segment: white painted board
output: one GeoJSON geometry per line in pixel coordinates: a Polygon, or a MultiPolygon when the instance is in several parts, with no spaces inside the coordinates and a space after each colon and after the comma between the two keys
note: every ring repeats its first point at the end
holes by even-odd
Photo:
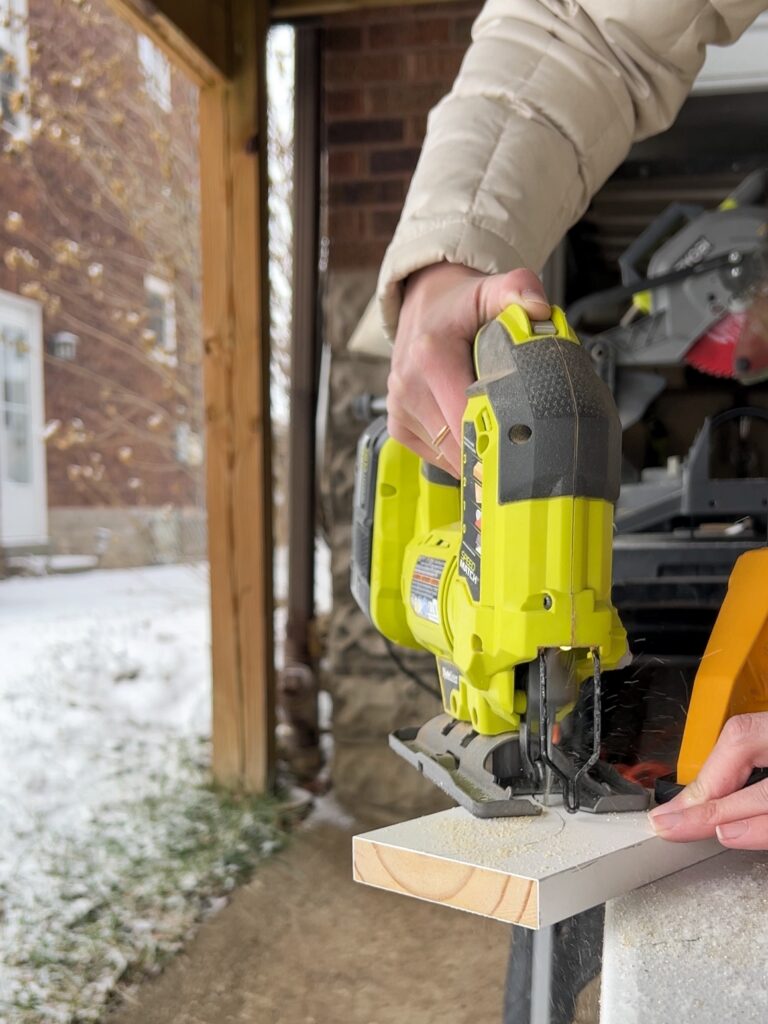
{"type": "Polygon", "coordinates": [[[360,882],[534,929],[544,927],[722,852],[722,847],[714,840],[688,844],[670,844],[654,834],[644,812],[598,815],[581,812],[571,815],[561,805],[545,808],[541,816],[480,820],[461,807],[364,833],[354,839],[354,878],[360,882]]]}

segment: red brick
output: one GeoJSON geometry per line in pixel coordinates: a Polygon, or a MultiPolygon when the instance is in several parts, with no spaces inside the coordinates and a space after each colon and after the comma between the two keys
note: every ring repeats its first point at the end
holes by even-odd
{"type": "Polygon", "coordinates": [[[333,25],[325,28],[323,35],[323,43],[326,52],[349,51],[360,51],[363,47],[363,30],[359,26],[333,25]]]}
{"type": "Polygon", "coordinates": [[[372,114],[398,114],[423,113],[431,109],[449,90],[451,82],[418,83],[393,83],[389,85],[378,85],[365,90],[365,109],[372,114]]]}
{"type": "Polygon", "coordinates": [[[407,148],[393,148],[373,151],[370,155],[369,166],[372,174],[411,174],[415,167],[421,150],[415,146],[407,148]]]}
{"type": "Polygon", "coordinates": [[[426,133],[427,125],[427,114],[408,117],[405,124],[405,133],[404,141],[408,143],[422,145],[426,133]]]}
{"type": "Polygon", "coordinates": [[[452,84],[458,71],[465,52],[464,48],[457,47],[433,52],[411,52],[406,54],[407,72],[407,79],[422,82],[437,81],[452,84]]]}
{"type": "Polygon", "coordinates": [[[369,44],[371,49],[383,49],[406,48],[437,45],[450,42],[452,38],[453,19],[445,18],[422,18],[415,21],[407,20],[374,26],[370,30],[369,44]]]}
{"type": "Polygon", "coordinates": [[[408,16],[409,8],[387,7],[367,9],[359,8],[347,11],[332,11],[324,16],[323,22],[326,26],[335,27],[351,25],[364,26],[377,25],[382,22],[401,20],[404,16],[408,16]]]}
{"type": "MultiPolygon", "coordinates": [[[[125,124],[110,124],[97,88],[101,83],[87,73],[78,94],[78,118],[99,124],[99,148],[69,153],[43,135],[34,143],[34,175],[23,160],[6,158],[2,163],[3,207],[22,216],[24,239],[0,222],[0,253],[19,245],[30,250],[40,262],[35,278],[61,300],[60,308],[42,310],[45,337],[73,328],[80,336],[76,365],[48,359],[44,360],[45,416],[64,425],[45,448],[49,506],[94,505],[115,506],[189,504],[199,500],[200,475],[181,466],[174,456],[170,430],[180,414],[178,395],[185,394],[183,416],[198,431],[201,417],[199,359],[199,276],[195,269],[196,254],[183,252],[183,237],[173,233],[178,216],[163,205],[139,201],[130,211],[117,204],[95,202],[106,193],[107,180],[94,185],[93,172],[124,153],[127,166],[116,171],[117,180],[130,180],[141,174],[149,190],[167,184],[177,203],[181,203],[193,236],[199,209],[192,176],[197,174],[197,160],[175,159],[167,183],[161,172],[161,148],[129,145],[159,117],[152,98],[138,94],[142,73],[136,57],[136,36],[132,29],[103,5],[89,16],[74,4],[29,2],[28,36],[41,42],[34,72],[56,108],[67,107],[69,86],[53,79],[62,70],[61,54],[66,52],[74,67],[93,68],[93,51],[109,70],[112,85],[119,80],[134,99],[125,109],[125,124]],[[170,239],[164,254],[177,298],[179,369],[165,368],[140,355],[138,330],[115,321],[120,309],[144,312],[144,269],[152,263],[153,244],[138,222],[151,218],[160,235],[170,239]],[[52,245],[66,223],[68,235],[103,264],[105,296],[87,286],[76,269],[56,264],[52,245]],[[67,448],[62,442],[74,418],[81,418],[93,439],[67,448]],[[104,467],[104,480],[70,479],[70,466],[104,467]],[[152,409],[165,415],[156,432],[146,430],[147,413],[152,409]],[[116,454],[122,445],[132,446],[135,460],[124,464],[116,454]],[[51,217],[49,196],[56,196],[57,217],[51,217]],[[128,483],[134,475],[142,479],[138,493],[128,483]]],[[[194,87],[176,75],[173,82],[173,110],[162,118],[170,151],[194,153],[194,87]]],[[[16,292],[31,278],[0,261],[0,289],[16,292]]]]}
{"type": "Polygon", "coordinates": [[[337,180],[343,178],[351,178],[359,176],[364,171],[364,161],[362,151],[333,149],[328,154],[328,175],[331,180],[337,180]]]}
{"type": "Polygon", "coordinates": [[[326,111],[329,117],[363,114],[364,108],[364,96],[360,90],[335,90],[326,92],[325,101],[326,111]]]}
{"type": "Polygon", "coordinates": [[[330,210],[328,220],[328,234],[332,244],[336,241],[356,241],[366,236],[366,213],[362,210],[351,210],[344,208],[330,210]]]}
{"type": "Polygon", "coordinates": [[[329,145],[357,145],[365,143],[390,142],[400,142],[403,137],[403,122],[399,119],[381,119],[375,120],[359,119],[333,122],[327,126],[327,140],[329,145]]]}
{"type": "Polygon", "coordinates": [[[375,241],[341,242],[330,245],[329,262],[332,269],[347,268],[352,267],[358,269],[368,267],[377,268],[382,262],[387,243],[385,240],[375,241]]]}
{"type": "Polygon", "coordinates": [[[475,15],[467,17],[456,18],[453,23],[453,40],[467,48],[471,41],[471,29],[475,19],[475,15]]]}
{"type": "Polygon", "coordinates": [[[403,54],[343,54],[329,53],[325,62],[325,75],[327,83],[348,85],[363,82],[379,82],[396,81],[404,76],[405,62],[403,54]]]}
{"type": "Polygon", "coordinates": [[[484,0],[467,0],[467,2],[461,3],[436,3],[429,8],[431,14],[443,14],[452,18],[455,18],[463,14],[470,14],[476,17],[482,8],[484,0]]]}
{"type": "Polygon", "coordinates": [[[464,2],[431,4],[427,7],[380,8],[328,16],[322,23],[330,30],[339,30],[339,36],[325,35],[325,110],[329,184],[327,202],[331,268],[378,267],[396,226],[411,174],[417,161],[426,128],[427,113],[449,91],[469,42],[470,25],[482,6],[482,0],[464,2]],[[355,50],[360,42],[364,51],[355,50]]]}
{"type": "Polygon", "coordinates": [[[362,180],[345,182],[331,182],[329,188],[330,205],[349,206],[388,204],[400,204],[404,198],[406,186],[404,181],[399,179],[362,180]]]}
{"type": "Polygon", "coordinates": [[[394,235],[395,229],[400,218],[400,209],[378,209],[370,212],[369,216],[371,229],[369,234],[374,238],[388,240],[394,235]]]}
{"type": "Polygon", "coordinates": [[[483,0],[467,0],[467,2],[457,2],[449,0],[449,2],[385,7],[372,7],[368,9],[359,9],[343,12],[332,12],[324,17],[323,24],[330,27],[367,25],[376,27],[380,24],[395,21],[417,20],[426,16],[455,18],[470,15],[477,16],[483,5],[483,0]]]}

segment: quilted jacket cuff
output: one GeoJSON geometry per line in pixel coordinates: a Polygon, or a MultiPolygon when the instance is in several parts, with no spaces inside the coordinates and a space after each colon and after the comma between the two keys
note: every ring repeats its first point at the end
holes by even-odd
{"type": "Polygon", "coordinates": [[[399,232],[388,249],[380,273],[377,292],[384,329],[389,339],[394,339],[402,301],[403,285],[408,276],[420,269],[441,262],[461,264],[487,274],[505,272],[526,265],[521,256],[506,240],[482,225],[461,220],[435,220],[421,225],[411,222],[403,232],[399,232]]]}

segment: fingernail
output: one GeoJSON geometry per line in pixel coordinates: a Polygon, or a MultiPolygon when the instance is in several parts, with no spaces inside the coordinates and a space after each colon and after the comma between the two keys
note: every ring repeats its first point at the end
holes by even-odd
{"type": "Polygon", "coordinates": [[[718,838],[722,840],[734,839],[742,835],[747,831],[749,826],[747,821],[743,820],[720,825],[716,827],[716,833],[718,838]]]}
{"type": "Polygon", "coordinates": [[[651,824],[656,832],[668,831],[680,824],[683,818],[683,814],[676,812],[658,814],[650,813],[649,818],[651,824]]]}
{"type": "Polygon", "coordinates": [[[530,289],[522,291],[522,298],[530,301],[534,301],[545,305],[549,305],[545,297],[539,292],[530,289]]]}

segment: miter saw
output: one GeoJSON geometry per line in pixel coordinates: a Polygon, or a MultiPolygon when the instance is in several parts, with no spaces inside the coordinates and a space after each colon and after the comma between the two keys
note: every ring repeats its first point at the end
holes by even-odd
{"type": "Polygon", "coordinates": [[[539,814],[550,793],[560,792],[566,808],[601,812],[647,807],[649,794],[600,760],[601,671],[624,665],[629,658],[625,631],[611,602],[613,506],[620,489],[621,427],[613,399],[560,309],[553,308],[551,321],[531,322],[521,306],[511,306],[478,333],[473,349],[477,382],[469,388],[464,418],[461,482],[426,463],[387,434],[384,419],[376,420],[363,434],[358,449],[353,536],[352,590],[361,608],[390,642],[431,651],[436,657],[444,712],[421,727],[393,732],[390,745],[471,812],[481,817],[539,814]]]}
{"type": "Polygon", "coordinates": [[[614,598],[632,638],[643,638],[637,646],[649,654],[699,656],[726,592],[727,581],[738,556],[765,545],[768,526],[768,485],[765,444],[768,409],[754,402],[758,392],[745,388],[767,377],[768,363],[768,171],[752,172],[714,211],[676,202],[660,215],[620,258],[623,285],[582,299],[568,309],[569,322],[580,325],[587,315],[631,298],[631,307],[618,326],[592,336],[578,330],[599,374],[612,389],[625,430],[640,420],[664,389],[674,367],[688,367],[721,381],[720,385],[688,372],[685,391],[705,387],[716,397],[715,411],[702,421],[690,449],[669,459],[665,465],[633,469],[626,461],[615,515],[614,598]]]}
{"type": "Polygon", "coordinates": [[[627,464],[615,514],[613,595],[635,649],[660,668],[673,662],[691,698],[678,694],[686,718],[675,771],[656,780],[655,799],[664,800],[695,778],[730,715],[768,710],[768,684],[765,676],[768,602],[759,583],[768,568],[768,411],[760,388],[747,388],[768,376],[768,171],[754,172],[713,211],[677,203],[668,208],[621,257],[622,287],[587,297],[568,309],[571,322],[580,323],[585,314],[631,298],[631,308],[618,326],[591,337],[581,334],[597,370],[615,394],[624,428],[642,419],[666,386],[670,368],[687,367],[722,381],[715,387],[697,374],[686,373],[686,390],[708,389],[716,401],[715,411],[701,421],[690,449],[660,466],[642,468],[634,478],[627,464]]]}
{"type": "Polygon", "coordinates": [[[716,377],[732,377],[748,384],[768,374],[768,345],[756,346],[745,326],[749,308],[768,281],[768,170],[754,171],[714,211],[682,202],[670,205],[619,258],[623,284],[588,296],[569,306],[568,319],[578,329],[587,315],[631,299],[632,305],[618,326],[584,340],[599,372],[614,393],[624,429],[636,423],[667,383],[659,368],[686,365],[716,377]]]}

